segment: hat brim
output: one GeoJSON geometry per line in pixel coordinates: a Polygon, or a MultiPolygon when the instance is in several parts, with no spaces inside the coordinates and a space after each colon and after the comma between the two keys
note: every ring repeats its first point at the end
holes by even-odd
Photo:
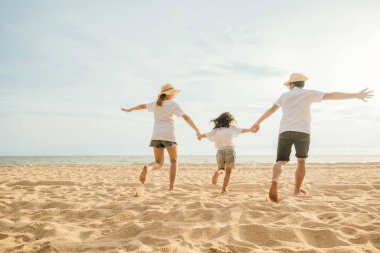
{"type": "Polygon", "coordinates": [[[296,79],[297,80],[290,80],[284,83],[283,85],[285,86],[289,86],[291,84],[289,83],[303,81],[307,81],[308,79],[305,75],[304,77],[296,79]]]}
{"type": "Polygon", "coordinates": [[[180,93],[180,90],[174,89],[170,90],[164,92],[160,92],[160,96],[161,94],[172,95],[176,95],[180,93]]]}

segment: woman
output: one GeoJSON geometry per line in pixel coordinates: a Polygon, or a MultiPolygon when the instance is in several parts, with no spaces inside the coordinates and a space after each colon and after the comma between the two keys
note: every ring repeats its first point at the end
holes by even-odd
{"type": "Polygon", "coordinates": [[[196,133],[197,135],[201,134],[189,116],[185,114],[179,104],[174,101],[175,96],[181,91],[177,89],[176,90],[172,84],[167,83],[161,87],[161,90],[156,101],[148,104],[142,104],[129,109],[124,108],[120,109],[125,112],[133,112],[131,111],[146,109],[150,112],[154,112],[154,127],[150,145],[153,149],[155,158],[155,162],[145,165],[142,170],[140,176],[140,181],[143,185],[145,183],[148,171],[155,169],[160,169],[164,163],[164,149],[167,149],[171,164],[170,169],[170,181],[169,190],[174,190],[174,182],[176,177],[177,167],[177,160],[178,156],[174,122],[173,116],[182,117],[196,133]]]}

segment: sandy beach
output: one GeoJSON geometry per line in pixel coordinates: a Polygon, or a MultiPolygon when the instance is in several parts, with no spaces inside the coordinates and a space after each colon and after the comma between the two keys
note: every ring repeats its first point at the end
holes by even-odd
{"type": "Polygon", "coordinates": [[[283,252],[380,252],[380,163],[352,164],[309,164],[303,187],[310,193],[306,196],[292,196],[295,165],[290,165],[284,172],[280,180],[279,203],[273,204],[266,200],[271,174],[271,164],[238,164],[232,175],[228,194],[219,194],[223,175],[216,186],[211,185],[211,177],[215,167],[211,164],[180,164],[174,192],[168,192],[168,167],[150,174],[142,196],[133,197],[140,184],[137,180],[141,165],[112,165],[0,166],[0,252],[154,252],[283,252]]]}

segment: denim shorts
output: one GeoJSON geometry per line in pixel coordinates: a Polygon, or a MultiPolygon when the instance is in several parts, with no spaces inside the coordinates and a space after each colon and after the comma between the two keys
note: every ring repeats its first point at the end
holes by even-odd
{"type": "Polygon", "coordinates": [[[234,149],[230,148],[226,149],[222,149],[217,151],[216,159],[217,159],[218,168],[223,170],[226,168],[224,167],[234,168],[235,166],[235,161],[236,155],[234,149]]]}
{"type": "Polygon", "coordinates": [[[161,140],[151,140],[150,145],[150,147],[163,148],[176,146],[177,144],[176,142],[161,140]]]}
{"type": "Polygon", "coordinates": [[[293,131],[284,131],[286,132],[282,132],[279,136],[277,150],[277,157],[276,161],[289,161],[290,159],[291,150],[293,145],[294,144],[296,152],[295,156],[298,158],[307,158],[308,156],[309,147],[310,143],[310,134],[301,132],[293,131]]]}

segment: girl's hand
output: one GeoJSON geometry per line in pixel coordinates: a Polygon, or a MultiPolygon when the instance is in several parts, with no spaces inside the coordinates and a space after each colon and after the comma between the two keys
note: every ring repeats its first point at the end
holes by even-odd
{"type": "Polygon", "coordinates": [[[202,138],[202,134],[198,133],[197,136],[197,138],[200,142],[202,138]]]}
{"type": "Polygon", "coordinates": [[[251,131],[254,133],[258,132],[260,128],[260,125],[259,124],[255,124],[251,127],[251,131]]]}
{"type": "Polygon", "coordinates": [[[133,111],[130,109],[125,108],[121,108],[122,112],[123,111],[128,113],[133,111]]]}

